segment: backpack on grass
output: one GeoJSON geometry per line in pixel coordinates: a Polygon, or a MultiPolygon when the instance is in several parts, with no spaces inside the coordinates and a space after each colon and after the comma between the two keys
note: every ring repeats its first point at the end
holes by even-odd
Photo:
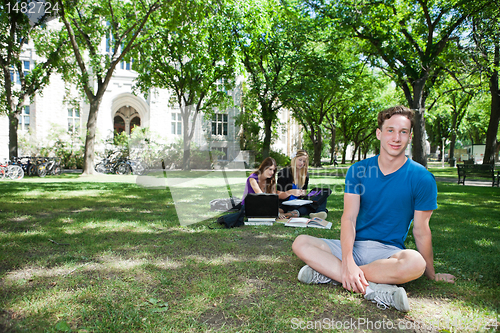
{"type": "Polygon", "coordinates": [[[245,210],[243,205],[242,207],[239,211],[220,216],[217,220],[218,223],[225,226],[227,228],[239,227],[244,225],[245,214],[245,210]]]}

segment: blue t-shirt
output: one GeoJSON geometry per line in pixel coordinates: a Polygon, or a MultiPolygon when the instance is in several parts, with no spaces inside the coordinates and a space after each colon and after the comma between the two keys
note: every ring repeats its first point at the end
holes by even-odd
{"type": "Polygon", "coordinates": [[[360,208],[356,223],[356,240],[372,240],[391,245],[404,249],[404,243],[416,210],[422,211],[433,210],[437,209],[437,188],[434,176],[420,164],[408,159],[402,167],[395,172],[384,176],[378,165],[378,155],[353,164],[349,169],[345,179],[345,193],[360,194],[360,208]]]}

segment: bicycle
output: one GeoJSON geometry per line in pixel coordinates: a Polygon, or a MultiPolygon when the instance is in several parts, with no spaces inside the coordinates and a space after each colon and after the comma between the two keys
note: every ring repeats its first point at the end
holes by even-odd
{"type": "Polygon", "coordinates": [[[1,163],[0,166],[0,180],[3,180],[5,178],[6,172],[7,171],[1,163]]]}
{"type": "Polygon", "coordinates": [[[60,165],[59,158],[49,158],[46,166],[47,172],[48,174],[55,175],[59,175],[62,173],[62,169],[60,165]]]}
{"type": "Polygon", "coordinates": [[[36,172],[38,176],[43,178],[44,177],[47,175],[47,158],[43,158],[39,157],[37,160],[36,172]]]}
{"type": "Polygon", "coordinates": [[[22,167],[25,175],[30,175],[30,171],[29,173],[32,164],[31,161],[31,157],[27,156],[23,157],[13,158],[13,165],[18,165],[22,167]]]}
{"type": "Polygon", "coordinates": [[[7,177],[12,180],[19,180],[23,178],[24,176],[24,171],[22,167],[18,165],[12,164],[10,164],[10,160],[8,163],[4,164],[0,164],[0,169],[2,170],[0,173],[0,178],[3,179],[7,177]]]}
{"type": "MultiPolygon", "coordinates": [[[[111,153],[99,163],[95,165],[95,170],[99,173],[118,173],[117,170],[118,166],[123,160],[123,159],[119,157],[121,156],[121,152],[120,151],[116,151],[111,153]]],[[[126,166],[122,166],[121,172],[126,172],[126,166]]]]}

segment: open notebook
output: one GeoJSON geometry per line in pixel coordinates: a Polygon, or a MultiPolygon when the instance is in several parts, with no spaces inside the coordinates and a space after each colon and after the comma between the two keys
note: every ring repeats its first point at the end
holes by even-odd
{"type": "Polygon", "coordinates": [[[306,218],[302,217],[293,217],[295,218],[291,218],[283,225],[293,227],[309,227],[316,228],[331,229],[332,225],[332,223],[322,219],[316,217],[311,219],[306,218]]]}

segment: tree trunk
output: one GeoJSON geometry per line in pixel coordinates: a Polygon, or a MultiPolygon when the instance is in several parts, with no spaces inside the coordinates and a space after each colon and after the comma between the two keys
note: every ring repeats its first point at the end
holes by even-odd
{"type": "MultiPolygon", "coordinates": [[[[182,120],[183,148],[183,157],[181,169],[186,171],[191,170],[191,143],[192,135],[190,135],[189,123],[189,119],[192,112],[190,104],[188,105],[180,105],[181,111],[182,120]]],[[[194,128],[195,124],[193,124],[191,130],[194,128]]],[[[184,103],[186,104],[192,101],[189,101],[184,103]]]]}
{"type": "Polygon", "coordinates": [[[452,123],[452,131],[450,139],[450,146],[449,155],[448,157],[450,162],[454,157],[454,152],[457,135],[457,124],[458,112],[454,112],[453,114],[452,123]]]}
{"type": "Polygon", "coordinates": [[[190,146],[191,141],[185,133],[183,143],[183,156],[182,169],[186,171],[190,170],[191,168],[191,163],[190,165],[191,160],[190,159],[191,155],[190,146]]]}
{"type": "Polygon", "coordinates": [[[94,97],[90,104],[89,116],[88,118],[86,135],[84,156],[83,169],[82,175],[91,175],[95,173],[95,142],[97,117],[99,109],[100,103],[100,98],[94,97]]]}
{"type": "Polygon", "coordinates": [[[331,144],[330,150],[331,156],[330,160],[330,164],[334,164],[334,162],[336,158],[336,153],[335,149],[336,141],[336,129],[334,126],[331,130],[331,135],[330,146],[331,144]]]}
{"type": "Polygon", "coordinates": [[[345,143],[344,146],[342,150],[342,162],[340,163],[345,164],[346,162],[346,156],[347,150],[347,146],[345,143]]]}
{"type": "MultiPolygon", "coordinates": [[[[264,132],[265,134],[263,142],[262,154],[262,158],[263,160],[266,158],[270,156],[270,149],[272,134],[272,121],[269,119],[264,119],[264,132]]],[[[259,163],[262,162],[261,160],[259,163]]]]}
{"type": "MultiPolygon", "coordinates": [[[[500,94],[498,72],[496,69],[490,77],[490,91],[491,97],[490,118],[486,135],[486,143],[483,164],[491,164],[495,162],[495,154],[497,143],[497,137],[498,129],[500,118],[500,94]]],[[[496,44],[495,49],[494,62],[497,69],[500,62],[500,46],[496,44]]]]}
{"type": "Polygon", "coordinates": [[[425,111],[425,102],[424,91],[427,75],[415,81],[413,85],[413,97],[411,101],[408,101],[412,109],[415,110],[414,125],[412,145],[412,150],[413,160],[427,168],[426,146],[425,123],[425,119],[424,115],[425,111]]]}
{"type": "MultiPolygon", "coordinates": [[[[314,166],[319,167],[321,167],[321,158],[322,146],[322,142],[321,129],[317,129],[316,132],[315,140],[313,140],[314,152],[313,162],[314,166]]],[[[314,135],[311,136],[314,138],[314,135]]]]}
{"type": "Polygon", "coordinates": [[[19,113],[18,113],[14,111],[14,112],[9,113],[8,119],[9,123],[9,160],[13,161],[13,159],[18,157],[18,133],[19,113]]]}
{"type": "Polygon", "coordinates": [[[359,145],[358,143],[354,143],[355,145],[355,147],[352,153],[351,163],[354,163],[356,156],[357,150],[358,152],[359,145]]]}

